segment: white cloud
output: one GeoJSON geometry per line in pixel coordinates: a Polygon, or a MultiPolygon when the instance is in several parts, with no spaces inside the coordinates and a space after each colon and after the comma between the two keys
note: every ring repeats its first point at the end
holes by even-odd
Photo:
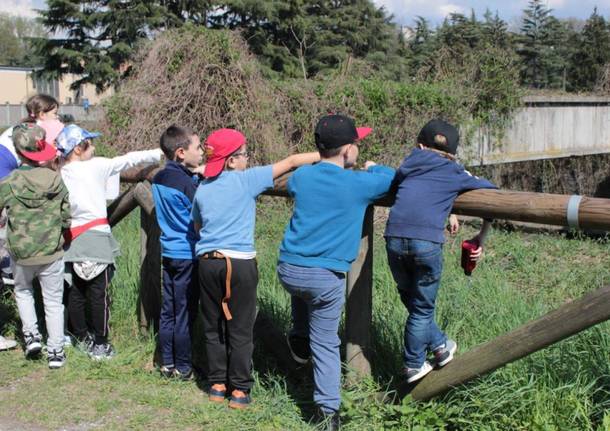
{"type": "Polygon", "coordinates": [[[465,13],[465,8],[459,5],[451,4],[442,4],[437,7],[438,12],[441,18],[442,17],[443,18],[453,13],[465,13]]]}
{"type": "Polygon", "coordinates": [[[40,7],[39,2],[35,2],[34,0],[2,0],[0,3],[0,12],[7,13],[13,15],[22,16],[30,18],[36,17],[37,15],[35,8],[40,7]]]}

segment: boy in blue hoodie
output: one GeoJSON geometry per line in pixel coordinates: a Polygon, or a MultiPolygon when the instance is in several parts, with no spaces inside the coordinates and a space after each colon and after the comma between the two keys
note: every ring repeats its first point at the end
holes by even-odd
{"type": "Polygon", "coordinates": [[[198,290],[197,275],[197,262],[195,254],[195,247],[198,237],[191,218],[192,203],[198,184],[198,177],[194,172],[200,169],[203,153],[199,137],[189,128],[172,125],[161,135],[160,146],[168,161],[163,169],[154,176],[152,189],[157,218],[161,232],[163,284],[162,301],[159,326],[159,339],[162,361],[160,372],[164,377],[176,377],[184,380],[192,378],[191,351],[191,326],[197,311],[198,290]]]}
{"type": "MultiPolygon", "coordinates": [[[[402,301],[409,313],[405,326],[404,341],[404,373],[408,383],[419,380],[432,370],[432,364],[426,360],[427,353],[433,353],[436,366],[442,367],[452,360],[457,347],[455,341],[449,339],[438,327],[434,318],[435,302],[442,274],[444,233],[445,222],[458,195],[463,192],[476,189],[497,189],[491,182],[472,175],[456,162],[455,154],[459,143],[459,134],[457,129],[449,123],[437,119],[429,122],[422,128],[417,139],[418,145],[404,160],[398,170],[392,188],[397,190],[395,202],[390,212],[385,233],[388,261],[402,301]]],[[[483,244],[491,222],[484,220],[481,230],[474,239],[481,246],[470,256],[474,261],[481,256],[483,244]]]]}
{"type": "Polygon", "coordinates": [[[314,401],[325,419],[329,421],[331,430],[339,427],[341,365],[340,361],[338,328],[345,297],[345,277],[358,253],[365,210],[372,203],[387,193],[395,173],[394,169],[365,162],[366,171],[351,171],[359,154],[359,141],[371,132],[371,128],[356,128],[352,119],[341,115],[328,115],[320,119],[315,130],[315,140],[321,159],[319,164],[298,168],[287,182],[287,191],[294,199],[294,211],[281,245],[277,273],[282,284],[291,296],[293,327],[288,337],[288,342],[293,358],[300,363],[306,363],[313,356],[314,384],[314,401]]]}

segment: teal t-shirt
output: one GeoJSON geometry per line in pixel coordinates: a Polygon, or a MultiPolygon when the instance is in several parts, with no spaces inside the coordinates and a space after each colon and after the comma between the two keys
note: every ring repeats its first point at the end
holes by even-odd
{"type": "Polygon", "coordinates": [[[247,169],[243,171],[223,171],[218,177],[207,179],[200,183],[195,194],[191,215],[195,223],[200,225],[199,238],[194,250],[198,256],[210,251],[219,250],[229,250],[241,252],[254,252],[254,232],[257,196],[267,189],[273,187],[272,165],[247,169]]]}
{"type": "Polygon", "coordinates": [[[365,210],[373,202],[388,192],[395,173],[394,169],[383,166],[373,166],[366,171],[354,171],[345,169],[330,163],[322,162],[315,165],[301,167],[294,172],[287,184],[288,193],[294,198],[294,211],[280,247],[279,261],[305,267],[313,267],[345,272],[349,270],[358,253],[365,210]]]}

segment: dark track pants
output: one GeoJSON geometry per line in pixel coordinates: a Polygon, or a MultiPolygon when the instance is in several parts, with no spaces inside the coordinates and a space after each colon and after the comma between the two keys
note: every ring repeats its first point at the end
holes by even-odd
{"type": "Polygon", "coordinates": [[[196,316],[199,296],[197,280],[197,260],[185,259],[175,259],[163,257],[162,265],[163,269],[162,303],[159,326],[159,339],[163,365],[168,366],[173,366],[181,372],[186,373],[192,369],[191,359],[191,343],[192,325],[196,316]]]}
{"type": "Polygon", "coordinates": [[[106,269],[93,279],[88,281],[81,279],[72,269],[72,276],[73,284],[70,290],[68,306],[68,310],[74,336],[79,340],[83,340],[89,331],[94,334],[96,344],[106,343],[108,339],[110,312],[110,298],[108,290],[111,281],[115,271],[113,265],[109,265],[106,269]],[[90,309],[90,318],[88,321],[86,311],[88,302],[90,309]]]}
{"type": "Polygon", "coordinates": [[[252,370],[253,330],[256,313],[256,292],[258,280],[256,259],[232,259],[231,296],[229,303],[232,320],[226,321],[221,305],[225,293],[226,265],[225,259],[200,259],[198,272],[201,291],[201,303],[208,367],[208,379],[211,384],[228,384],[235,389],[249,391],[253,384],[252,370]]]}

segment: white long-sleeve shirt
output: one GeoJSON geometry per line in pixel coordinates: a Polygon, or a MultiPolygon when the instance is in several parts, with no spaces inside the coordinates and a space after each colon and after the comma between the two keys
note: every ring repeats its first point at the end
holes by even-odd
{"type": "MultiPolygon", "coordinates": [[[[71,227],[81,226],[94,220],[107,217],[106,205],[107,185],[110,177],[141,163],[159,163],[162,153],[160,149],[152,150],[131,152],[119,157],[111,158],[95,157],[86,161],[73,161],[64,165],[61,169],[61,176],[69,192],[69,197],[72,218],[71,227]]],[[[95,227],[92,229],[109,232],[111,228],[107,225],[95,227]]]]}

